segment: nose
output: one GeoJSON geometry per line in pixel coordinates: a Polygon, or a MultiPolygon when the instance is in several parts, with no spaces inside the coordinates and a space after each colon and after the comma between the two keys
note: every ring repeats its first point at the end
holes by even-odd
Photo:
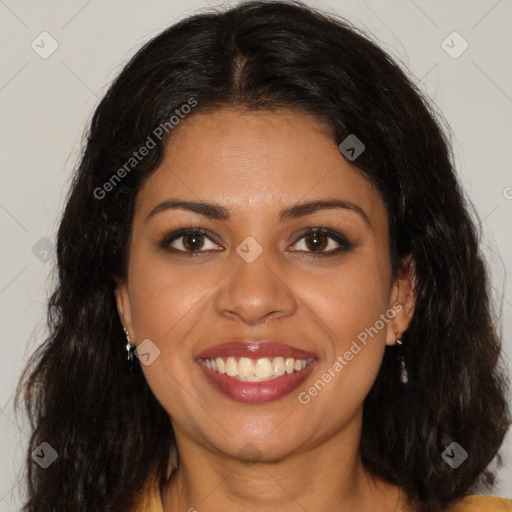
{"type": "Polygon", "coordinates": [[[279,272],[279,266],[276,261],[272,261],[271,251],[263,250],[259,257],[250,263],[246,261],[236,253],[232,254],[234,269],[229,272],[218,291],[216,298],[216,306],[218,314],[228,317],[235,317],[247,324],[256,325],[264,323],[270,318],[277,318],[293,315],[297,308],[297,300],[292,290],[282,277],[284,272],[279,272]]]}

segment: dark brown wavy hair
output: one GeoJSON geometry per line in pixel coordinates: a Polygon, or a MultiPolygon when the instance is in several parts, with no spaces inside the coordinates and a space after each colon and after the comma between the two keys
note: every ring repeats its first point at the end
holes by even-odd
{"type": "Polygon", "coordinates": [[[119,74],[95,110],[60,225],[57,240],[58,283],[48,305],[49,336],[33,354],[18,384],[16,407],[22,399],[33,429],[27,455],[27,499],[24,512],[130,511],[148,476],[154,472],[165,477],[169,458],[176,448],[170,418],[151,391],[137,362],[131,371],[125,355],[125,341],[114,298],[115,280],[127,277],[127,249],[137,192],[162,159],[166,135],[145,157],[103,195],[104,186],[161,125],[192,98],[198,103],[190,115],[229,106],[252,110],[287,108],[311,114],[328,123],[338,144],[349,134],[355,134],[367,147],[354,163],[377,187],[387,208],[393,272],[403,257],[412,253],[417,277],[415,313],[403,340],[403,353],[409,374],[408,384],[400,384],[396,347],[387,347],[381,369],[365,401],[360,453],[366,470],[402,488],[423,512],[437,512],[464,495],[494,483],[494,472],[488,467],[496,455],[511,421],[505,398],[507,381],[501,368],[500,343],[490,303],[489,280],[479,248],[479,229],[454,173],[450,145],[435,112],[400,67],[374,43],[343,19],[316,11],[298,2],[247,2],[227,10],[200,13],[175,24],[144,45],[119,74]],[[47,470],[34,463],[30,452],[44,441],[58,452],[58,458],[47,470]],[[454,440],[470,454],[456,471],[443,461],[441,453],[454,440]]]}

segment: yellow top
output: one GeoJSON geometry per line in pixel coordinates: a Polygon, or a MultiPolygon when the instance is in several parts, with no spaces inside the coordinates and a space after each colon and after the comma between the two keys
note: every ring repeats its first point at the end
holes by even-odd
{"type": "MultiPolygon", "coordinates": [[[[450,507],[446,512],[512,512],[512,500],[504,498],[475,495],[465,497],[450,507]]],[[[141,502],[134,512],[163,512],[161,497],[158,483],[153,479],[148,481],[145,494],[141,502]]],[[[408,505],[404,494],[400,491],[399,503],[396,512],[417,512],[408,505]]]]}

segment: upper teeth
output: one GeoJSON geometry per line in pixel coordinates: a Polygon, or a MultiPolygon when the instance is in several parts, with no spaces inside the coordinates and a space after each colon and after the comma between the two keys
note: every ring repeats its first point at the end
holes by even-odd
{"type": "Polygon", "coordinates": [[[238,361],[235,357],[204,359],[203,361],[206,366],[216,372],[247,381],[269,380],[284,375],[285,373],[290,374],[303,369],[307,366],[308,360],[280,357],[252,359],[245,357],[240,357],[238,361]]]}

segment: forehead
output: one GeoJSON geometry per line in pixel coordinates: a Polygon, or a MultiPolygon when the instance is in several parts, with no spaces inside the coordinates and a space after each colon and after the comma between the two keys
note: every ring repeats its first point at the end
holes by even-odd
{"type": "Polygon", "coordinates": [[[270,212],[301,200],[336,197],[358,203],[374,221],[385,220],[385,209],[378,190],[357,168],[342,156],[328,125],[306,113],[285,110],[273,111],[244,111],[233,109],[221,109],[210,113],[197,112],[181,121],[169,137],[161,164],[144,184],[138,196],[138,209],[146,210],[160,201],[165,201],[169,196],[220,203],[234,212],[260,208],[270,212]]]}

